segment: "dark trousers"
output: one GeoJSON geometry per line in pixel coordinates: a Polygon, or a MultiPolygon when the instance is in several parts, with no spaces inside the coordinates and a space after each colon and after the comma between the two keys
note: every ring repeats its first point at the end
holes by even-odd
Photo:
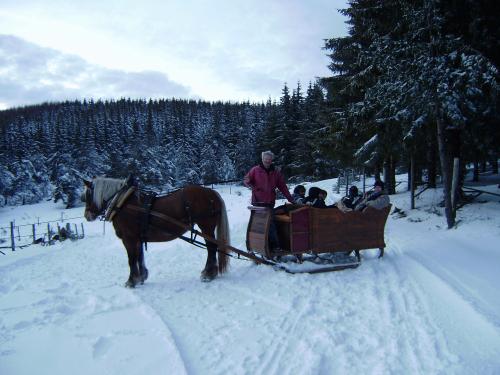
{"type": "Polygon", "coordinates": [[[270,248],[273,249],[280,247],[279,244],[279,240],[275,221],[274,219],[274,215],[272,215],[269,227],[268,240],[270,248]]]}

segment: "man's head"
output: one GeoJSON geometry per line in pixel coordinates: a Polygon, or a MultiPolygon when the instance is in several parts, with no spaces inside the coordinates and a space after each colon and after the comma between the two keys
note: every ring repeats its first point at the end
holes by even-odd
{"type": "Polygon", "coordinates": [[[354,185],[352,185],[349,189],[349,196],[351,197],[355,197],[357,196],[359,191],[358,192],[358,188],[354,185]]]}
{"type": "Polygon", "coordinates": [[[374,183],[374,191],[378,192],[384,189],[384,183],[380,180],[376,180],[374,183]]]}
{"type": "Polygon", "coordinates": [[[265,151],[261,153],[262,162],[265,168],[269,168],[270,167],[272,163],[274,158],[274,154],[270,151],[265,151]]]}
{"type": "Polygon", "coordinates": [[[324,190],[320,189],[319,194],[318,192],[318,197],[321,199],[325,200],[327,196],[327,192],[324,190]]]}
{"type": "Polygon", "coordinates": [[[294,189],[294,193],[297,194],[302,195],[300,196],[305,196],[306,190],[306,188],[302,185],[297,185],[294,189]]]}

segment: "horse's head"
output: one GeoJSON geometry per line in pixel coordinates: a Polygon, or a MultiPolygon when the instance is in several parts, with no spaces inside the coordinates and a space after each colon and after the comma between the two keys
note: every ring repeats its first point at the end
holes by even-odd
{"type": "Polygon", "coordinates": [[[100,211],[97,205],[94,201],[94,186],[93,181],[84,180],[84,184],[85,186],[84,191],[81,196],[81,200],[85,203],[85,208],[84,217],[89,221],[93,221],[100,215],[100,211]]]}
{"type": "Polygon", "coordinates": [[[89,221],[93,221],[102,214],[103,214],[111,198],[126,185],[127,181],[118,179],[98,177],[94,177],[91,182],[84,180],[85,188],[84,192],[81,197],[82,201],[85,202],[85,211],[84,216],[89,221]]]}

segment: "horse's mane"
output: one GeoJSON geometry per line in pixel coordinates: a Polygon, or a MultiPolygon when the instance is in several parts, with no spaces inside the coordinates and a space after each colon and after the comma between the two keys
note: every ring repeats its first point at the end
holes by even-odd
{"type": "Polygon", "coordinates": [[[118,179],[110,178],[98,177],[93,180],[93,199],[98,209],[101,209],[104,201],[108,200],[126,184],[126,179],[118,179]]]}

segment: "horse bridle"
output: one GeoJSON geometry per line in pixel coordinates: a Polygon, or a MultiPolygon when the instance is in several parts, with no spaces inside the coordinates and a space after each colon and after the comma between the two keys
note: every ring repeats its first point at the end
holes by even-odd
{"type": "Polygon", "coordinates": [[[88,200],[92,198],[93,193],[92,188],[93,190],[93,184],[91,183],[90,187],[86,185],[85,187],[85,191],[81,194],[81,198],[80,196],[82,202],[87,204],[88,200]]]}
{"type": "Polygon", "coordinates": [[[96,205],[93,200],[93,192],[94,186],[92,182],[89,182],[89,185],[85,184],[85,190],[81,195],[81,201],[85,203],[85,210],[87,210],[96,211],[95,216],[101,220],[103,220],[106,209],[108,202],[103,200],[103,204],[101,210],[98,210],[96,205]]]}

